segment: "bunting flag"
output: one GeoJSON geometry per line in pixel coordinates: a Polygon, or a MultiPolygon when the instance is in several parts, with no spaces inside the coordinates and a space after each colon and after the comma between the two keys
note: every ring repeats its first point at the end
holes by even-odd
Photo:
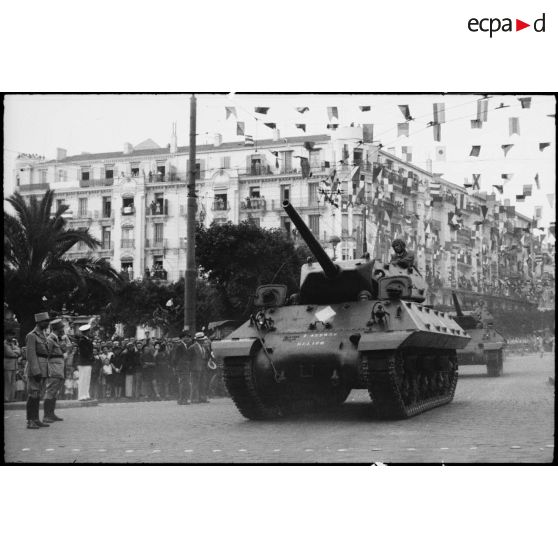
{"type": "Polygon", "coordinates": [[[472,175],[473,181],[473,189],[476,190],[480,190],[480,179],[481,175],[479,174],[474,174],[472,175]]]}
{"type": "Polygon", "coordinates": [[[513,173],[503,173],[505,174],[501,174],[501,178],[506,181],[510,181],[513,177],[514,176],[513,173]]]}
{"type": "Polygon", "coordinates": [[[488,207],[484,205],[481,205],[481,209],[483,217],[483,221],[484,219],[485,221],[488,210],[488,207]]]}
{"type": "Polygon", "coordinates": [[[303,114],[308,111],[309,111],[309,107],[297,107],[296,109],[299,113],[303,114]]]}
{"type": "Polygon", "coordinates": [[[505,145],[501,145],[501,147],[504,153],[504,156],[507,156],[508,152],[510,151],[514,144],[503,144],[505,145]]]}
{"type": "Polygon", "coordinates": [[[259,114],[263,114],[266,115],[269,110],[270,107],[255,107],[254,111],[259,114]]]}
{"type": "Polygon", "coordinates": [[[271,129],[276,129],[276,123],[270,122],[266,122],[268,123],[264,123],[265,126],[271,129]]]}
{"type": "Polygon", "coordinates": [[[254,140],[252,135],[245,135],[245,142],[244,142],[246,146],[254,146],[255,144],[254,140]]]}
{"type": "Polygon", "coordinates": [[[506,215],[508,219],[513,219],[515,216],[515,206],[513,206],[509,205],[509,201],[508,199],[508,204],[506,207],[506,215]]]}
{"type": "Polygon", "coordinates": [[[408,163],[412,161],[412,147],[410,146],[401,146],[402,154],[408,163]]]}
{"type": "Polygon", "coordinates": [[[311,175],[310,170],[309,159],[306,157],[300,157],[300,162],[301,168],[302,178],[307,178],[311,175]]]}
{"type": "Polygon", "coordinates": [[[433,122],[438,124],[445,123],[445,103],[433,103],[433,122]]]}
{"type": "Polygon", "coordinates": [[[516,201],[525,201],[525,195],[516,195],[516,201]]]}
{"type": "Polygon", "coordinates": [[[410,114],[409,105],[398,105],[398,106],[402,113],[406,121],[408,121],[413,120],[413,119],[410,114]]]}
{"type": "Polygon", "coordinates": [[[358,183],[360,179],[360,167],[359,165],[355,165],[351,170],[351,174],[350,178],[353,183],[357,183],[356,186],[358,186],[358,183]]]}
{"type": "Polygon", "coordinates": [[[556,194],[547,194],[547,198],[550,206],[552,208],[554,207],[555,195],[556,194]]]}
{"type": "Polygon", "coordinates": [[[397,126],[397,135],[398,137],[402,135],[409,136],[409,124],[410,123],[407,122],[403,123],[398,123],[397,126]]]}
{"type": "Polygon", "coordinates": [[[429,188],[430,194],[436,194],[441,193],[441,185],[442,184],[433,182],[429,184],[429,188]]]}
{"type": "Polygon", "coordinates": [[[300,129],[304,132],[306,132],[306,124],[300,123],[296,124],[295,123],[295,127],[298,129],[300,129]]]}
{"type": "Polygon", "coordinates": [[[239,118],[237,116],[236,108],[234,107],[225,107],[226,113],[226,119],[228,119],[231,114],[234,115],[235,118],[239,118]]]}
{"type": "Polygon", "coordinates": [[[471,129],[481,129],[482,127],[482,120],[478,119],[477,119],[469,121],[471,122],[471,129]]]}
{"type": "Polygon", "coordinates": [[[486,122],[487,120],[488,108],[488,99],[481,99],[477,100],[477,120],[482,122],[486,122]]]}
{"type": "Polygon", "coordinates": [[[535,219],[540,220],[542,217],[542,206],[535,206],[535,219]]]}
{"type": "Polygon", "coordinates": [[[481,146],[479,145],[473,145],[469,156],[475,156],[475,157],[479,156],[481,148],[481,146]]]}
{"type": "Polygon", "coordinates": [[[510,117],[509,120],[509,135],[511,136],[514,134],[520,135],[519,118],[517,117],[510,117]]]}
{"type": "Polygon", "coordinates": [[[526,196],[531,196],[532,194],[532,185],[528,184],[530,185],[523,185],[523,195],[526,196]]]}
{"type": "Polygon", "coordinates": [[[333,124],[329,123],[331,124],[327,124],[327,128],[330,129],[335,130],[337,129],[339,125],[337,124],[333,124]]]}
{"type": "Polygon", "coordinates": [[[366,143],[372,143],[373,141],[373,131],[374,125],[372,124],[363,124],[363,142],[366,143]]]}
{"type": "Polygon", "coordinates": [[[463,185],[466,188],[470,188],[474,185],[471,183],[470,183],[468,178],[465,178],[463,185]]]}
{"type": "Polygon", "coordinates": [[[372,176],[373,182],[375,182],[382,171],[383,166],[377,163],[374,163],[373,168],[372,176]]]}
{"type": "Polygon", "coordinates": [[[240,136],[244,136],[245,134],[245,123],[243,122],[237,122],[237,135],[240,136]]]}
{"type": "Polygon", "coordinates": [[[363,112],[367,112],[371,110],[371,106],[359,106],[360,111],[363,112]]]}
{"type": "Polygon", "coordinates": [[[432,127],[433,129],[433,133],[434,141],[441,141],[441,125],[438,123],[434,123],[432,127]]]}
{"type": "Polygon", "coordinates": [[[531,108],[531,97],[526,97],[522,98],[518,98],[521,104],[521,108],[523,109],[527,109],[531,108]]]}
{"type": "Polygon", "coordinates": [[[537,189],[538,190],[540,190],[540,186],[539,177],[538,173],[537,173],[534,178],[537,189]]]}
{"type": "Polygon", "coordinates": [[[544,151],[544,149],[551,145],[550,144],[549,142],[542,142],[544,143],[539,143],[539,150],[540,152],[544,151]]]}
{"type": "Polygon", "coordinates": [[[334,118],[338,119],[338,108],[336,107],[327,107],[327,111],[328,117],[330,121],[334,118]]]}
{"type": "Polygon", "coordinates": [[[278,169],[279,167],[279,152],[277,151],[271,151],[275,158],[275,168],[278,169]]]}
{"type": "Polygon", "coordinates": [[[437,148],[436,146],[436,151],[435,155],[436,157],[436,161],[446,161],[446,147],[444,146],[438,146],[437,148]]]}

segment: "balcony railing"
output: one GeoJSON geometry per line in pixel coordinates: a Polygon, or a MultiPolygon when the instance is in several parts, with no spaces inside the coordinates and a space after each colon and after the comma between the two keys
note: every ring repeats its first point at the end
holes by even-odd
{"type": "Polygon", "coordinates": [[[121,272],[121,276],[126,280],[132,281],[134,278],[134,273],[132,269],[123,269],[121,272]]]}
{"type": "Polygon", "coordinates": [[[135,207],[133,206],[124,206],[126,207],[122,207],[121,212],[122,215],[131,215],[135,214],[135,207]]]}
{"type": "Polygon", "coordinates": [[[167,246],[167,240],[166,238],[164,239],[147,239],[145,240],[145,244],[146,248],[151,249],[159,249],[166,248],[167,246]]]}
{"type": "Polygon", "coordinates": [[[134,248],[135,246],[135,239],[121,239],[121,248],[134,248]]]}
{"type": "Polygon", "coordinates": [[[168,216],[168,204],[166,203],[161,204],[157,203],[151,205],[149,205],[147,209],[147,215],[150,216],[168,216]]]}
{"type": "Polygon", "coordinates": [[[266,210],[267,206],[267,200],[257,197],[247,198],[241,202],[241,210],[248,210],[246,211],[255,210],[266,210]]]}
{"type": "Polygon", "coordinates": [[[220,200],[222,199],[218,199],[213,201],[212,206],[212,210],[215,211],[226,211],[230,210],[230,205],[228,201],[220,200]]]}
{"type": "Polygon", "coordinates": [[[100,179],[86,179],[88,180],[80,179],[79,182],[79,187],[90,187],[111,186],[115,183],[113,178],[102,178],[100,179]]]}
{"type": "Polygon", "coordinates": [[[145,273],[146,277],[154,279],[167,280],[168,274],[167,270],[163,269],[151,269],[153,270],[146,269],[145,273]]]}
{"type": "Polygon", "coordinates": [[[100,251],[111,251],[114,249],[114,245],[113,242],[102,242],[100,247],[97,249],[100,251]]]}
{"type": "Polygon", "coordinates": [[[21,184],[18,186],[19,190],[23,193],[32,191],[37,190],[46,191],[44,190],[49,190],[49,183],[47,182],[40,182],[42,183],[30,184],[21,184]]]}

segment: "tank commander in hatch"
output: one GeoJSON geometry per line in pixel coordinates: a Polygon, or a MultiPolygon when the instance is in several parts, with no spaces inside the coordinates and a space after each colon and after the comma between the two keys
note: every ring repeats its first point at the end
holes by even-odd
{"type": "Polygon", "coordinates": [[[415,259],[414,252],[406,250],[406,246],[403,240],[399,239],[395,239],[392,243],[392,247],[395,253],[392,257],[390,261],[391,264],[396,265],[405,269],[409,269],[414,267],[415,259]]]}

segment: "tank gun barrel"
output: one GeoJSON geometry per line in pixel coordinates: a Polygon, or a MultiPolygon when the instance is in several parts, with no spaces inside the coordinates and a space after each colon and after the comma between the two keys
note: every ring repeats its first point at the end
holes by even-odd
{"type": "Polygon", "coordinates": [[[339,272],[339,268],[329,257],[318,241],[304,222],[301,217],[288,200],[284,200],[282,205],[285,211],[298,231],[312,253],[316,258],[323,270],[327,278],[331,279],[337,276],[339,272]]]}
{"type": "Polygon", "coordinates": [[[453,290],[452,293],[453,303],[456,311],[456,315],[459,316],[463,316],[463,313],[459,302],[456,294],[453,290]]]}

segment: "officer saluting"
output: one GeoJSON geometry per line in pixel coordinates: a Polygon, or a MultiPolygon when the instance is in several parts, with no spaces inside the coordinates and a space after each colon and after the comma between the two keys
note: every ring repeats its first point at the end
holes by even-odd
{"type": "Polygon", "coordinates": [[[64,382],[64,355],[67,350],[66,344],[63,340],[64,334],[64,322],[60,319],[54,319],[50,324],[51,332],[47,338],[47,344],[49,356],[48,363],[48,378],[46,378],[44,404],[44,414],[43,423],[50,423],[64,420],[54,414],[58,394],[64,382]]]}
{"type": "Polygon", "coordinates": [[[41,385],[42,379],[47,377],[48,371],[48,350],[46,332],[50,319],[48,312],[40,312],[35,315],[36,327],[26,335],[26,372],[28,383],[27,387],[28,391],[28,398],[26,407],[27,421],[27,429],[37,429],[40,427],[47,427],[50,425],[40,421],[39,414],[41,391],[41,385]]]}

